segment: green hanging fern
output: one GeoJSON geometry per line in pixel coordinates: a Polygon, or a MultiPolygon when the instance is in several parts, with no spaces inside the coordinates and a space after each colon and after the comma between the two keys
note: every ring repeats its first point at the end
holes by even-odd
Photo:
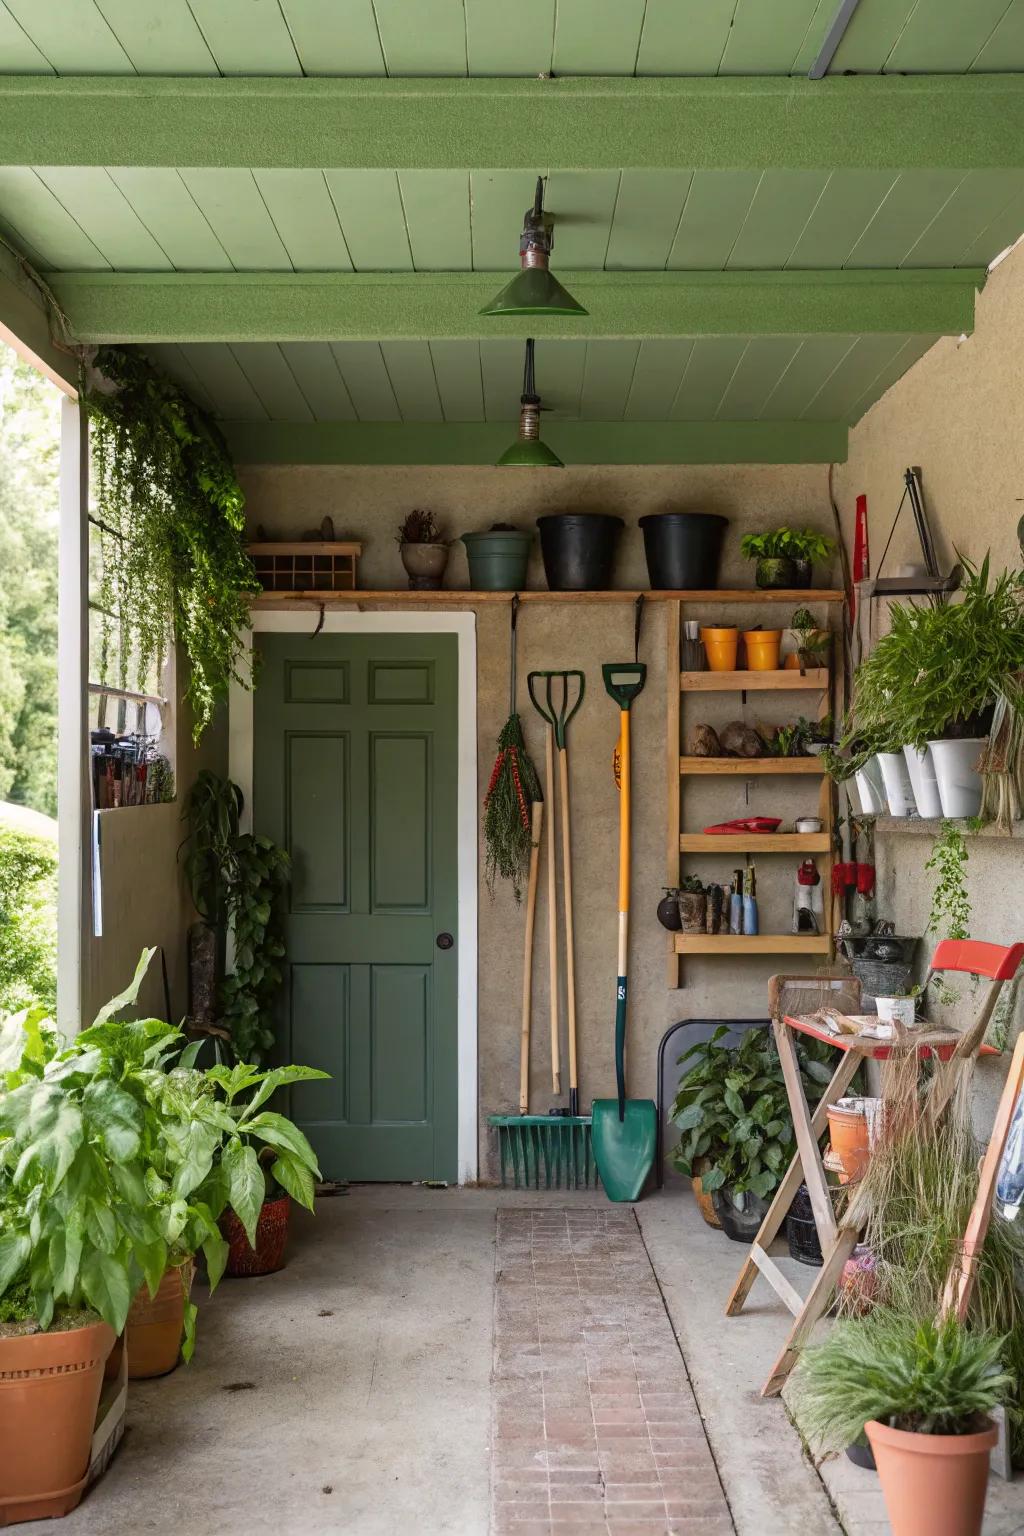
{"type": "Polygon", "coordinates": [[[233,679],[248,683],[249,664],[240,636],[250,623],[245,593],[260,590],[244,546],[244,499],[223,439],[211,420],[175,385],[140,356],[112,348],[98,350],[84,398],[90,422],[103,569],[101,605],[106,612],[100,652],[108,653],[112,624],[118,628],[120,687],[128,684],[129,657],[134,655],[139,686],[164,657],[173,634],[181,641],[191,663],[187,696],[194,716],[194,738],[198,740],[233,679]]]}

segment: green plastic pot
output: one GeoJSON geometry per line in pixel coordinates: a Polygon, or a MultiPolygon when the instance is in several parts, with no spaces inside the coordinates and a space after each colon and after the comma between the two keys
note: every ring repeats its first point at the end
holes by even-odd
{"type": "Polygon", "coordinates": [[[476,591],[517,591],[525,589],[529,554],[533,538],[533,532],[511,529],[499,529],[461,535],[467,553],[470,589],[476,591]]]}

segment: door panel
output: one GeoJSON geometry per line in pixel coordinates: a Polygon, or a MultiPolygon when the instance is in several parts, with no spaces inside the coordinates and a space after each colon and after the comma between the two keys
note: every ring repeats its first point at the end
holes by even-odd
{"type": "Polygon", "coordinates": [[[282,990],[278,1036],[279,1056],[331,1072],[331,1082],[296,1087],[291,1112],[315,1145],[325,1176],[358,1180],[457,1178],[457,641],[451,635],[264,635],[256,637],[262,661],[254,708],[254,827],[288,848],[293,862],[286,935],[288,983],[282,990]],[[456,936],[453,949],[438,950],[435,936],[444,930],[456,936]]]}

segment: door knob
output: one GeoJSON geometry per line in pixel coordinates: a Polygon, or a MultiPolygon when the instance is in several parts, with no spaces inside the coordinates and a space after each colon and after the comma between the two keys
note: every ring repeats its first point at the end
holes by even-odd
{"type": "Polygon", "coordinates": [[[436,938],[436,944],[439,949],[443,951],[450,950],[454,944],[454,939],[452,934],[448,932],[440,932],[436,938]]]}

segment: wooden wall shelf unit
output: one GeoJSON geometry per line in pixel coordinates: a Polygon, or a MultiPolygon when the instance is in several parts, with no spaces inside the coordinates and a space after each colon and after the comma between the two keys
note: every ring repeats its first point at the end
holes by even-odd
{"type": "MultiPolygon", "coordinates": [[[[844,593],[830,588],[798,591],[702,591],[660,595],[676,599],[670,610],[668,626],[666,736],[667,803],[667,885],[679,886],[687,856],[760,853],[815,857],[823,886],[826,931],[820,934],[765,933],[755,935],[715,934],[670,934],[667,979],[670,989],[682,985],[682,959],[687,956],[789,955],[833,956],[831,881],[834,829],[834,790],[820,757],[702,758],[686,754],[683,706],[688,698],[735,692],[745,705],[747,694],[806,693],[817,695],[805,712],[820,721],[833,711],[833,694],[843,671],[840,666],[801,670],[698,672],[680,670],[683,607],[712,609],[725,604],[744,604],[752,608],[775,603],[806,607],[842,605],[844,593]],[[684,787],[688,779],[718,777],[734,785],[761,776],[815,778],[818,782],[818,810],[825,829],[819,834],[780,833],[739,835],[683,831],[684,787]]],[[[842,645],[842,633],[833,632],[833,650],[842,645]]],[[[720,813],[720,820],[743,811],[738,803],[734,812],[720,813]]]]}
{"type": "Polygon", "coordinates": [[[830,954],[832,942],[830,935],[761,934],[751,936],[727,934],[708,935],[676,933],[672,935],[674,952],[677,956],[691,954],[724,955],[751,954],[830,954]]]}
{"type": "MultiPolygon", "coordinates": [[[[762,592],[749,589],[730,589],[718,591],[672,591],[633,589],[625,590],[569,591],[528,590],[517,593],[442,589],[430,591],[402,589],[358,589],[346,591],[315,591],[292,594],[268,592],[251,599],[251,605],[260,610],[328,607],[383,603],[393,607],[439,604],[443,606],[475,606],[494,603],[509,603],[515,594],[523,604],[632,602],[642,594],[648,601],[678,603],[738,604],[785,603],[794,605],[831,604],[842,601],[843,593],[833,590],[779,590],[762,592]]],[[[809,684],[787,686],[814,686],[809,684]]]]}

